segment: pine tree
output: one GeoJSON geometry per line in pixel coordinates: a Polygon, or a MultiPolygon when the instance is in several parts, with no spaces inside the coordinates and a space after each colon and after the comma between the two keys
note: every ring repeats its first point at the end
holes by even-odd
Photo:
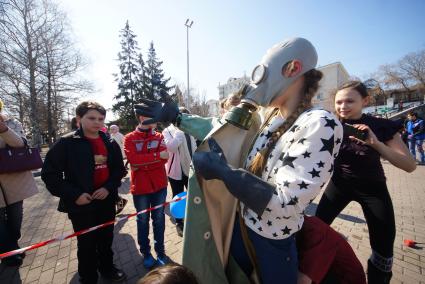
{"type": "Polygon", "coordinates": [[[170,81],[170,77],[164,80],[164,72],[161,68],[163,62],[158,60],[156,53],[153,42],[151,41],[150,46],[148,53],[148,58],[146,62],[145,76],[146,76],[144,83],[144,91],[147,98],[154,100],[158,100],[163,101],[164,99],[160,94],[162,90],[168,93],[175,86],[167,86],[168,82],[170,81]]]}
{"type": "Polygon", "coordinates": [[[112,106],[112,110],[119,115],[122,125],[126,128],[133,128],[137,123],[134,114],[134,104],[136,104],[138,99],[143,95],[141,78],[143,78],[144,70],[144,64],[142,54],[137,51],[139,51],[138,44],[136,40],[136,36],[131,29],[127,20],[125,27],[120,31],[121,45],[121,50],[118,55],[120,74],[114,74],[116,82],[118,82],[118,94],[113,98],[118,102],[112,106]]]}

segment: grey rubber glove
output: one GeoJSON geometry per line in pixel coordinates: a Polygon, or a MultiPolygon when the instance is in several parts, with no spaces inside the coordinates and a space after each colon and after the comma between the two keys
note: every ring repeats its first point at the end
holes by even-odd
{"type": "Polygon", "coordinates": [[[193,156],[193,162],[196,173],[203,177],[205,180],[217,179],[222,180],[228,189],[230,193],[242,202],[259,216],[261,216],[272,197],[275,189],[275,186],[266,182],[253,174],[243,169],[234,169],[228,163],[221,148],[213,138],[209,138],[208,141],[211,152],[196,152],[193,156]]]}
{"type": "Polygon", "coordinates": [[[146,125],[158,122],[167,123],[175,123],[178,115],[179,114],[179,110],[177,105],[165,91],[161,90],[161,96],[165,98],[165,102],[163,103],[156,101],[145,99],[141,99],[142,104],[137,104],[134,106],[135,114],[143,116],[151,118],[144,121],[143,124],[146,125]]]}

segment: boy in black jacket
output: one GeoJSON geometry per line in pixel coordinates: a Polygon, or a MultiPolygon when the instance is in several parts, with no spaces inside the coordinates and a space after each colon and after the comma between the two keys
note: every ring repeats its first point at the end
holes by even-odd
{"type": "MultiPolygon", "coordinates": [[[[101,105],[95,102],[87,101],[77,105],[76,113],[80,126],[76,131],[61,138],[47,153],[42,170],[41,177],[51,194],[60,198],[58,210],[67,213],[75,231],[86,229],[113,220],[115,216],[115,201],[117,197],[117,189],[121,184],[121,179],[127,174],[124,166],[121,151],[117,143],[106,136],[101,130],[105,119],[106,111],[101,105]]],[[[81,283],[96,283],[98,278],[97,269],[105,277],[115,282],[125,280],[125,274],[114,266],[112,246],[114,225],[103,228],[78,236],[78,270],[81,283]]]]}

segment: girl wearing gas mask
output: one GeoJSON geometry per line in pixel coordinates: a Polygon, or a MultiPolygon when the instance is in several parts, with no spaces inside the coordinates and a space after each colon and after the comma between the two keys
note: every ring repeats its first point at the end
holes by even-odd
{"type": "Polygon", "coordinates": [[[272,47],[253,71],[252,82],[244,91],[241,107],[232,109],[226,123],[222,121],[212,126],[212,119],[179,114],[176,106],[169,102],[162,104],[150,101],[143,101],[144,105],[135,106],[155,121],[172,122],[184,131],[204,141],[193,157],[194,171],[190,177],[184,238],[183,264],[191,269],[203,283],[249,283],[253,280],[258,283],[297,283],[298,263],[294,234],[303,227],[305,207],[313,201],[332,173],[334,158],[337,154],[342,140],[342,126],[333,114],[311,107],[311,100],[318,88],[322,73],[314,69],[317,63],[317,53],[310,42],[301,38],[293,38],[272,47]],[[261,106],[268,108],[268,114],[260,128],[249,124],[249,112],[261,106]]]}
{"type": "Polygon", "coordinates": [[[344,124],[354,125],[351,130],[344,127],[344,137],[339,155],[335,162],[335,170],[322,198],[319,203],[316,215],[326,223],[331,224],[338,214],[352,201],[357,201],[362,207],[368,227],[372,254],[368,261],[368,283],[389,283],[392,275],[393,247],[396,232],[393,207],[390,195],[387,188],[385,174],[380,160],[381,156],[395,166],[408,172],[412,172],[416,167],[415,162],[398,133],[400,126],[392,121],[362,114],[362,108],[368,104],[369,97],[366,86],[362,83],[357,81],[351,81],[340,87],[335,95],[335,109],[336,113],[344,124]]]}

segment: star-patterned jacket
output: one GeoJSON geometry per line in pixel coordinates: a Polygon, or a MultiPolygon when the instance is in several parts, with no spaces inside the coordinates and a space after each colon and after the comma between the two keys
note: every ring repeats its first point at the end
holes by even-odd
{"type": "MultiPolygon", "coordinates": [[[[272,239],[284,239],[301,229],[304,219],[304,211],[308,204],[311,203],[331,176],[333,169],[334,160],[338,153],[343,135],[343,129],[337,118],[329,112],[319,109],[310,109],[300,115],[294,124],[280,137],[268,158],[262,176],[263,180],[276,185],[275,192],[263,214],[259,216],[241,203],[241,208],[244,213],[245,224],[260,235],[272,239]]],[[[272,134],[284,121],[283,117],[275,116],[258,136],[247,159],[246,168],[250,166],[255,155],[266,146],[272,134]]]]}

